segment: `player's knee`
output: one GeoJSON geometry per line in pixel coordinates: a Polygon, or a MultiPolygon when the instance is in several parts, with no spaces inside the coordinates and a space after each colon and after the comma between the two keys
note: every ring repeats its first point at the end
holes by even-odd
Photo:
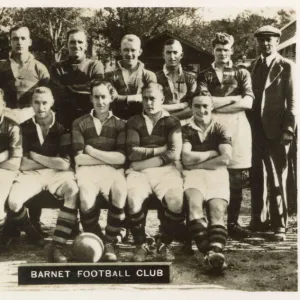
{"type": "Polygon", "coordinates": [[[188,204],[199,203],[199,202],[203,203],[204,198],[202,194],[199,190],[192,188],[190,188],[184,191],[184,196],[188,204]]]}
{"type": "Polygon", "coordinates": [[[68,183],[64,191],[64,196],[65,200],[67,198],[76,198],[77,195],[78,197],[79,189],[76,183],[72,181],[68,183]]]}
{"type": "Polygon", "coordinates": [[[80,188],[79,192],[80,204],[80,210],[83,212],[87,212],[94,206],[96,201],[96,197],[95,196],[90,194],[87,189],[83,188],[80,188]]]}
{"type": "Polygon", "coordinates": [[[222,222],[223,222],[227,208],[227,203],[225,200],[221,199],[212,199],[207,202],[209,214],[211,221],[222,222]]]}
{"type": "Polygon", "coordinates": [[[181,189],[172,189],[167,192],[164,198],[167,204],[169,210],[175,213],[179,213],[182,212],[183,204],[183,193],[181,189]]]}
{"type": "Polygon", "coordinates": [[[23,205],[23,203],[19,200],[17,196],[13,196],[9,198],[8,205],[9,209],[13,212],[17,212],[20,211],[23,205]]]}
{"type": "Polygon", "coordinates": [[[141,211],[143,203],[145,200],[145,199],[138,189],[129,189],[128,192],[128,209],[130,214],[134,214],[139,212],[140,211],[141,211]]]}
{"type": "Polygon", "coordinates": [[[111,190],[112,200],[113,204],[117,207],[122,208],[125,206],[127,195],[127,185],[125,179],[121,180],[116,180],[113,184],[111,190]]]}

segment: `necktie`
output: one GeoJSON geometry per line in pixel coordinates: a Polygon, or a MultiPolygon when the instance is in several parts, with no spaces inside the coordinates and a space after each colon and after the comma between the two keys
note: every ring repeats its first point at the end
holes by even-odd
{"type": "Polygon", "coordinates": [[[262,64],[262,71],[264,82],[265,82],[268,72],[268,66],[266,61],[266,57],[263,57],[262,64]]]}

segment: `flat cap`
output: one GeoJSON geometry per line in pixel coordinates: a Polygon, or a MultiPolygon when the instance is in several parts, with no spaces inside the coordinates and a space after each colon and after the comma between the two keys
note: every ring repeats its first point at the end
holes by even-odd
{"type": "Polygon", "coordinates": [[[254,36],[256,37],[269,36],[273,36],[280,37],[281,35],[281,30],[270,25],[265,25],[267,26],[264,26],[255,31],[254,36]]]}

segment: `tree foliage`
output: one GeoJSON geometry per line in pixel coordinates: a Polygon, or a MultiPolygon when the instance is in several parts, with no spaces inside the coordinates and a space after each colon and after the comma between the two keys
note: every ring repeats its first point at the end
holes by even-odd
{"type": "Polygon", "coordinates": [[[48,59],[55,61],[60,60],[63,49],[65,45],[65,35],[68,29],[75,26],[81,26],[81,8],[51,8],[41,7],[39,8],[20,8],[16,10],[13,18],[15,24],[23,24],[29,27],[33,41],[38,41],[39,47],[47,51],[48,59]]]}
{"type": "Polygon", "coordinates": [[[236,59],[240,59],[245,56],[248,58],[254,58],[256,55],[256,42],[253,33],[259,28],[265,25],[272,25],[281,28],[293,19],[295,12],[292,10],[280,10],[275,18],[267,18],[258,14],[255,14],[250,11],[246,10],[233,19],[228,19],[214,20],[210,22],[195,19],[187,28],[170,28],[171,31],[178,34],[181,34],[208,51],[212,51],[212,47],[211,42],[216,32],[225,32],[234,36],[235,41],[234,50],[235,52],[233,58],[236,59]]]}
{"type": "Polygon", "coordinates": [[[154,8],[140,7],[138,8],[106,8],[97,10],[91,22],[92,26],[90,31],[93,36],[102,39],[102,56],[109,52],[105,51],[118,50],[120,46],[120,41],[125,34],[135,34],[141,38],[142,42],[167,29],[169,23],[177,24],[182,23],[187,19],[194,17],[196,10],[195,8],[154,8]]]}
{"type": "Polygon", "coordinates": [[[288,23],[295,15],[295,11],[288,9],[282,9],[272,18],[268,18],[250,11],[245,11],[233,19],[224,19],[207,22],[202,19],[201,8],[164,8],[150,7],[126,8],[122,7],[116,8],[88,9],[76,8],[0,8],[0,45],[2,54],[4,48],[8,48],[7,32],[13,25],[20,24],[26,25],[30,28],[35,50],[45,53],[48,64],[61,59],[66,43],[66,31],[72,27],[82,27],[87,30],[89,41],[89,54],[94,48],[99,59],[106,61],[115,55],[120,45],[121,38],[126,34],[132,33],[137,35],[141,38],[142,42],[166,30],[176,34],[211,52],[211,41],[217,31],[224,31],[233,35],[235,39],[235,50],[234,59],[239,59],[243,57],[254,58],[256,54],[255,41],[253,34],[256,29],[264,25],[270,24],[280,28],[288,23]],[[84,13],[89,10],[89,14],[84,13]]]}

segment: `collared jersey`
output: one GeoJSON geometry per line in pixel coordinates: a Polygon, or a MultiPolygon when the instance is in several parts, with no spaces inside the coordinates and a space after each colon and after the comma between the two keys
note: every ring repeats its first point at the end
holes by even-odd
{"type": "Polygon", "coordinates": [[[92,105],[89,98],[90,92],[90,82],[97,79],[102,80],[104,76],[104,70],[101,61],[96,60],[92,60],[85,57],[78,62],[74,62],[69,58],[60,62],[56,62],[51,66],[50,70],[51,78],[51,82],[54,94],[56,100],[61,102],[69,100],[70,105],[74,105],[81,109],[91,109],[92,105]]]}
{"type": "Polygon", "coordinates": [[[192,147],[192,151],[197,151],[201,152],[210,151],[219,151],[219,145],[223,144],[227,144],[231,145],[231,139],[222,125],[217,122],[212,121],[212,122],[205,132],[205,135],[199,135],[199,130],[201,131],[199,127],[192,121],[188,124],[182,128],[183,143],[190,143],[192,147]]]}
{"type": "MultiPolygon", "coordinates": [[[[162,115],[160,119],[155,123],[150,134],[148,126],[147,128],[147,120],[141,113],[129,119],[127,123],[127,152],[128,156],[135,151],[135,147],[139,147],[148,148],[151,150],[154,148],[163,146],[170,143],[170,136],[176,131],[181,133],[181,127],[180,122],[177,118],[170,116],[167,114],[162,115]]],[[[173,145],[169,145],[169,150],[159,156],[162,160],[164,165],[169,164],[175,161],[173,157],[174,149],[179,146],[175,144],[173,145]]],[[[143,160],[153,156],[153,151],[146,152],[142,153],[139,151],[140,160],[143,160]]]]}
{"type": "MultiPolygon", "coordinates": [[[[106,73],[105,75],[105,79],[112,83],[119,95],[136,95],[141,94],[142,88],[145,85],[151,82],[158,82],[154,73],[150,71],[145,69],[143,63],[139,61],[137,70],[133,72],[130,76],[126,76],[127,71],[123,68],[120,61],[118,61],[116,69],[114,71],[106,73]]],[[[126,103],[126,101],[119,102],[115,100],[112,104],[112,110],[115,115],[120,118],[127,120],[132,116],[136,114],[140,114],[142,111],[142,103],[134,102],[126,103]]]]}
{"type": "MultiPolygon", "coordinates": [[[[237,96],[242,96],[243,98],[246,96],[254,97],[252,89],[251,78],[250,73],[246,70],[237,68],[231,63],[224,67],[224,68],[222,77],[218,76],[219,70],[216,69],[214,64],[209,68],[199,74],[197,91],[207,91],[214,97],[237,96]]],[[[238,112],[224,113],[217,111],[213,113],[213,119],[226,128],[226,132],[228,132],[232,139],[232,157],[230,162],[228,168],[233,169],[238,169],[249,168],[251,165],[251,154],[252,150],[251,131],[249,123],[245,114],[245,111],[242,110],[238,112]]]]}
{"type": "Polygon", "coordinates": [[[20,130],[20,128],[15,122],[8,118],[3,116],[0,116],[0,153],[1,153],[8,150],[9,152],[9,157],[22,157],[22,140],[20,130]]]}
{"type": "Polygon", "coordinates": [[[25,122],[21,125],[23,140],[23,147],[24,155],[31,151],[35,152],[42,155],[50,157],[55,157],[70,158],[70,135],[61,124],[54,120],[53,124],[49,128],[47,136],[42,140],[41,139],[40,134],[37,128],[36,122],[33,118],[25,122]]]}
{"type": "Polygon", "coordinates": [[[239,68],[234,66],[231,64],[224,68],[223,74],[222,81],[218,78],[214,65],[200,73],[197,81],[198,85],[197,87],[197,91],[201,90],[208,91],[213,96],[218,97],[233,96],[240,95],[244,97],[248,95],[254,98],[252,90],[250,73],[245,69],[239,68]]]}
{"type": "Polygon", "coordinates": [[[30,106],[32,94],[35,87],[40,86],[48,86],[49,81],[50,77],[49,73],[46,67],[40,62],[35,59],[32,54],[30,54],[28,60],[23,64],[22,68],[15,62],[13,58],[8,59],[0,62],[0,88],[4,89],[6,103],[9,108],[22,108],[30,106]]]}
{"type": "Polygon", "coordinates": [[[190,100],[192,96],[196,89],[197,84],[195,75],[189,72],[182,70],[182,68],[180,65],[177,82],[174,84],[171,79],[168,75],[168,71],[164,65],[164,69],[156,73],[157,78],[157,82],[162,85],[164,92],[164,98],[165,96],[164,104],[174,104],[182,102],[186,102],[190,100]]]}
{"type": "Polygon", "coordinates": [[[126,133],[125,130],[125,122],[111,114],[101,125],[101,130],[97,132],[97,129],[94,122],[94,115],[88,114],[74,121],[72,127],[72,147],[74,156],[78,155],[79,153],[83,151],[85,146],[89,145],[99,150],[108,151],[116,151],[120,152],[124,154],[125,152],[126,133]]]}

